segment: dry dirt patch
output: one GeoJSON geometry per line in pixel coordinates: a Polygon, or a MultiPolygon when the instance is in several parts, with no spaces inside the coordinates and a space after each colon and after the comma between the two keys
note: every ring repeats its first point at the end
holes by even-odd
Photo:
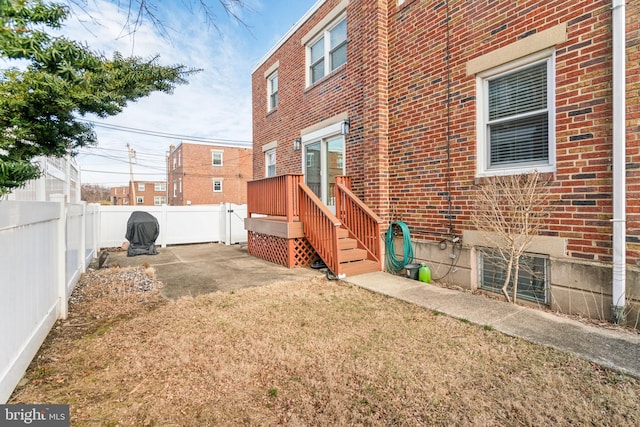
{"type": "Polygon", "coordinates": [[[140,269],[111,269],[83,277],[69,320],[59,322],[27,374],[30,382],[17,390],[9,403],[70,403],[73,425],[303,425],[545,425],[549,424],[640,425],[640,383],[634,379],[603,369],[570,355],[536,345],[339,282],[330,282],[319,278],[164,302],[158,295],[156,285],[142,289],[131,284],[150,276],[140,269]],[[100,276],[109,273],[115,275],[113,281],[100,276]]]}

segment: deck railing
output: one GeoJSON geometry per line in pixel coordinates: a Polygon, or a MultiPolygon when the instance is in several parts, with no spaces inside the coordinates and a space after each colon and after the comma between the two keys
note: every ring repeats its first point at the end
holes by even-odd
{"type": "Polygon", "coordinates": [[[300,219],[303,223],[305,237],[314,248],[318,254],[333,274],[340,276],[342,274],[339,257],[338,242],[338,230],[341,224],[331,212],[310,189],[307,185],[302,182],[299,185],[300,219]]]}
{"type": "Polygon", "coordinates": [[[294,217],[299,216],[298,188],[298,184],[303,182],[303,175],[297,174],[288,174],[274,177],[265,178],[248,182],[247,187],[247,201],[248,217],[251,218],[252,214],[260,214],[272,216],[285,216],[288,222],[292,222],[294,217]]]}
{"type": "Polygon", "coordinates": [[[376,214],[351,192],[350,187],[350,180],[346,177],[338,177],[336,180],[336,214],[337,218],[345,228],[347,228],[360,244],[368,253],[369,259],[374,260],[378,263],[380,269],[382,269],[382,248],[380,226],[381,228],[382,221],[376,214]]]}

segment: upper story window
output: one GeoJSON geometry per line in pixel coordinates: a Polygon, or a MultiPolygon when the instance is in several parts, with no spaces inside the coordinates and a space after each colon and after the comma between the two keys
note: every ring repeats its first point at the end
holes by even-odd
{"type": "Polygon", "coordinates": [[[346,17],[344,14],[319,33],[317,37],[311,40],[307,45],[308,81],[310,85],[313,84],[339,67],[347,62],[347,24],[346,17]]]}
{"type": "Polygon", "coordinates": [[[166,184],[164,183],[155,183],[154,187],[154,191],[159,192],[165,192],[166,190],[166,184]]]}
{"type": "Polygon", "coordinates": [[[276,153],[275,149],[271,149],[271,150],[265,152],[265,165],[266,177],[272,177],[276,175],[276,153]]]}
{"type": "Polygon", "coordinates": [[[478,159],[477,172],[479,176],[532,172],[536,170],[540,172],[550,172],[555,170],[555,106],[554,54],[546,52],[541,58],[540,54],[519,60],[514,64],[508,64],[483,73],[478,76],[478,159]]]}
{"type": "Polygon", "coordinates": [[[145,191],[145,184],[143,183],[139,183],[138,186],[138,191],[142,191],[141,192],[145,191]]]}
{"type": "Polygon", "coordinates": [[[212,151],[212,165],[215,166],[222,166],[223,164],[223,152],[221,151],[212,151]]]}
{"type": "Polygon", "coordinates": [[[271,74],[267,79],[268,95],[268,110],[270,111],[275,109],[278,105],[278,74],[277,70],[271,74]]]}

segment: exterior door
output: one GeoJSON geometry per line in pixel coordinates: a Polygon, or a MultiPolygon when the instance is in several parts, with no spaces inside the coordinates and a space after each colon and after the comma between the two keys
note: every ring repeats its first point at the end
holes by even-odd
{"type": "Polygon", "coordinates": [[[304,157],[305,182],[314,193],[330,208],[335,208],[335,177],[345,174],[344,149],[344,137],[340,135],[325,138],[305,144],[304,157]]]}

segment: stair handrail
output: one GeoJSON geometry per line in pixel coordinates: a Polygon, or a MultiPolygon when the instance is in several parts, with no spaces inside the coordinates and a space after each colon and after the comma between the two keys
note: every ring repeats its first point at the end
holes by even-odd
{"type": "Polygon", "coordinates": [[[367,252],[368,258],[377,262],[380,269],[382,269],[382,251],[381,228],[383,221],[350,190],[350,181],[343,178],[336,179],[336,214],[337,218],[341,223],[367,252]]]}
{"type": "Polygon", "coordinates": [[[340,253],[338,247],[338,229],[342,226],[340,222],[327,207],[313,192],[303,181],[298,184],[299,192],[299,216],[300,220],[303,224],[304,233],[306,238],[333,274],[339,277],[343,274],[340,262],[340,253]]]}

